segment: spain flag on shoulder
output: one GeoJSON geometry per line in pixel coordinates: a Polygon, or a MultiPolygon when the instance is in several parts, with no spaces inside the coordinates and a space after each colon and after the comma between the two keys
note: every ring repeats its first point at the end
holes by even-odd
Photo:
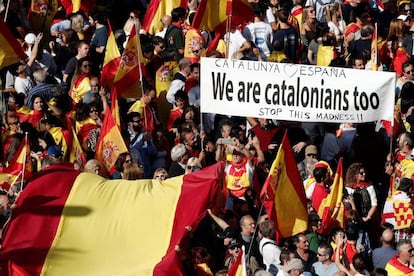
{"type": "Polygon", "coordinates": [[[83,173],[61,165],[53,165],[45,169],[24,191],[16,202],[17,206],[3,235],[2,251],[0,251],[1,275],[12,275],[7,266],[11,263],[32,275],[182,275],[181,266],[175,248],[187,233],[189,225],[193,230],[205,214],[205,210],[218,201],[216,197],[220,189],[219,184],[224,169],[222,162],[194,173],[169,179],[162,182],[150,179],[133,181],[123,180],[107,180],[95,174],[83,173]]]}

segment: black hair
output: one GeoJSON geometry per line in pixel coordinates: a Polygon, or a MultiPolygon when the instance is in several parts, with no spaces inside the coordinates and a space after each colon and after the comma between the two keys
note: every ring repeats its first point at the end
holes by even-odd
{"type": "Polygon", "coordinates": [[[316,181],[318,183],[322,182],[326,177],[326,175],[328,171],[328,169],[324,167],[318,167],[313,170],[313,174],[316,181]]]}
{"type": "Polygon", "coordinates": [[[180,7],[178,7],[174,8],[171,12],[172,22],[177,22],[182,18],[186,16],[186,10],[184,8],[180,7]]]}

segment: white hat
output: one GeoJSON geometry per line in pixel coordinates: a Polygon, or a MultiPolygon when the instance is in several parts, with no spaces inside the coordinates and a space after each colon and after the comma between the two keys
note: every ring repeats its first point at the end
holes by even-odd
{"type": "Polygon", "coordinates": [[[36,35],[33,33],[28,33],[25,37],[24,39],[26,43],[30,44],[34,44],[36,39],[36,35]]]}

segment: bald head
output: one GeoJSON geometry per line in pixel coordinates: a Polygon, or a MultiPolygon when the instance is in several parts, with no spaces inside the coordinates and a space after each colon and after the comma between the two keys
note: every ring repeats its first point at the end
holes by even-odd
{"type": "Polygon", "coordinates": [[[164,15],[161,20],[161,21],[163,25],[163,27],[167,27],[170,23],[171,25],[172,19],[173,18],[169,15],[164,15]]]}
{"type": "Polygon", "coordinates": [[[382,234],[381,238],[383,243],[386,244],[392,244],[394,240],[394,235],[392,230],[390,229],[385,229],[382,234]]]}

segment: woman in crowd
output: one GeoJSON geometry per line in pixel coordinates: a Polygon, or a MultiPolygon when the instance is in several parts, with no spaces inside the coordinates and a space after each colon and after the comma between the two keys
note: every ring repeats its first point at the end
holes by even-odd
{"type": "MultiPolygon", "coordinates": [[[[377,199],[377,195],[373,185],[369,180],[365,166],[361,163],[354,163],[347,169],[345,184],[348,194],[352,196],[354,200],[358,215],[362,221],[362,228],[366,231],[374,235],[375,233],[374,229],[379,225],[377,215],[378,217],[377,208],[378,204],[377,199]]],[[[375,237],[371,237],[371,243],[377,244],[375,237]]]]}
{"type": "Polygon", "coordinates": [[[115,172],[112,176],[112,179],[122,179],[123,177],[124,170],[127,164],[129,164],[133,162],[131,155],[127,152],[124,152],[119,155],[115,163],[115,172]]]}

